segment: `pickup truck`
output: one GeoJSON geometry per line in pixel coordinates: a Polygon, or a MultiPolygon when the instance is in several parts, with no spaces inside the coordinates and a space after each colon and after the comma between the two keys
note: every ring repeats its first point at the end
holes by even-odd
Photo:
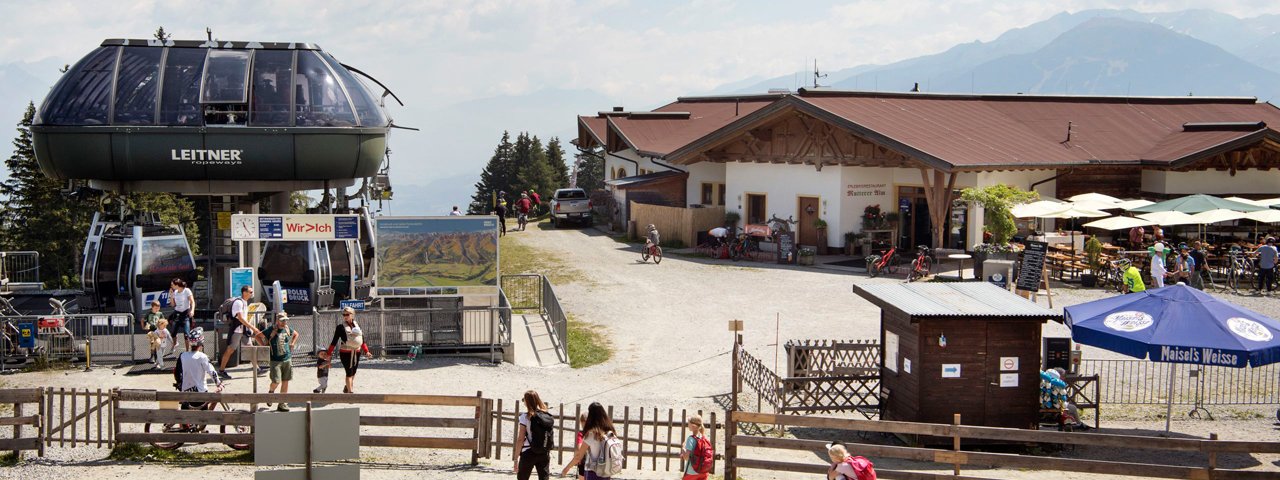
{"type": "Polygon", "coordinates": [[[592,205],[584,189],[576,188],[568,188],[566,189],[559,189],[554,192],[551,202],[552,223],[554,227],[559,228],[566,223],[573,222],[589,226],[592,222],[592,205]]]}

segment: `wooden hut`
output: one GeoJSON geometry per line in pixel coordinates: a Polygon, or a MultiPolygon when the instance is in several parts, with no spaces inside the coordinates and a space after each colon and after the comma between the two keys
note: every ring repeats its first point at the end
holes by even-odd
{"type": "Polygon", "coordinates": [[[852,291],[881,307],[881,397],[881,419],[888,420],[952,424],[954,414],[960,413],[962,424],[1019,428],[1035,428],[1038,418],[1039,366],[1042,324],[1047,320],[1063,321],[1061,315],[986,282],[959,283],[855,284],[852,291]]]}

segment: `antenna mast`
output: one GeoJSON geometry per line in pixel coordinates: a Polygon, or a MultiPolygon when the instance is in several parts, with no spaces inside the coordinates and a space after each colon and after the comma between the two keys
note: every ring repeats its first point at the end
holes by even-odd
{"type": "Polygon", "coordinates": [[[814,64],[814,70],[813,74],[814,78],[812,87],[816,89],[822,87],[819,83],[819,79],[825,78],[829,75],[825,74],[821,74],[818,68],[817,61],[815,57],[814,64]]]}

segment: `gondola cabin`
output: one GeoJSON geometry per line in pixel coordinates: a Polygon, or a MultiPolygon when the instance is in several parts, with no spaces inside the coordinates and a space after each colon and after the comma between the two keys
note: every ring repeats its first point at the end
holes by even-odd
{"type": "Polygon", "coordinates": [[[1039,413],[1039,366],[1042,326],[1046,320],[1062,321],[1061,315],[987,282],[956,282],[952,283],[855,284],[852,291],[881,308],[881,419],[886,420],[951,424],[954,414],[961,414],[962,424],[969,425],[1018,428],[1035,428],[1039,413]]]}
{"type": "Polygon", "coordinates": [[[284,310],[292,315],[306,315],[312,313],[312,309],[325,310],[338,307],[341,300],[350,299],[368,299],[373,281],[369,279],[358,241],[267,241],[257,271],[265,292],[268,306],[275,309],[270,300],[276,297],[271,285],[276,281],[280,282],[287,299],[284,310]]]}
{"type": "Polygon", "coordinates": [[[115,312],[141,314],[152,300],[160,300],[162,304],[169,305],[168,290],[173,278],[183,278],[190,286],[196,279],[195,263],[184,230],[179,226],[162,225],[154,215],[138,215],[126,221],[111,218],[99,212],[94,217],[83,252],[81,278],[84,294],[77,300],[82,311],[115,312]]]}

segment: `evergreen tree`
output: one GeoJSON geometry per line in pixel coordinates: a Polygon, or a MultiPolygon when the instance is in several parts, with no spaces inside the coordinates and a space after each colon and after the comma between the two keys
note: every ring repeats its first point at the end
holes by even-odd
{"type": "Polygon", "coordinates": [[[565,153],[558,137],[552,137],[547,146],[546,153],[546,159],[551,168],[554,173],[552,189],[566,188],[570,185],[568,166],[565,160],[565,153]]]}
{"type": "Polygon", "coordinates": [[[509,196],[513,193],[511,183],[514,176],[514,146],[510,140],[509,132],[504,131],[502,137],[491,158],[482,171],[480,180],[476,185],[476,191],[467,210],[468,214],[487,214],[494,209],[493,198],[500,192],[507,191],[509,196]]]}
{"type": "Polygon", "coordinates": [[[579,153],[576,157],[576,186],[590,192],[604,189],[605,173],[605,163],[602,157],[600,149],[596,148],[579,153]]]}
{"type": "MultiPolygon", "coordinates": [[[[125,212],[141,212],[156,213],[159,217],[162,224],[182,227],[193,254],[197,256],[200,252],[201,240],[199,226],[197,222],[195,204],[191,199],[177,194],[157,192],[129,193],[124,199],[125,212]]],[[[85,232],[80,232],[80,237],[84,238],[87,226],[85,232]]]]}
{"type": "Polygon", "coordinates": [[[522,192],[528,190],[536,191],[545,201],[549,201],[549,194],[555,190],[555,173],[547,159],[547,153],[538,137],[522,133],[517,139],[515,150],[517,164],[518,180],[515,185],[517,190],[522,192]]]}
{"type": "Polygon", "coordinates": [[[18,127],[18,135],[13,142],[14,153],[4,162],[10,177],[0,185],[0,196],[2,200],[3,218],[0,230],[0,250],[31,250],[40,252],[41,278],[47,288],[64,288],[78,284],[79,258],[94,209],[92,202],[71,199],[62,193],[62,183],[47,177],[41,172],[35,159],[30,128],[35,112],[34,104],[30,102],[18,127]]]}

